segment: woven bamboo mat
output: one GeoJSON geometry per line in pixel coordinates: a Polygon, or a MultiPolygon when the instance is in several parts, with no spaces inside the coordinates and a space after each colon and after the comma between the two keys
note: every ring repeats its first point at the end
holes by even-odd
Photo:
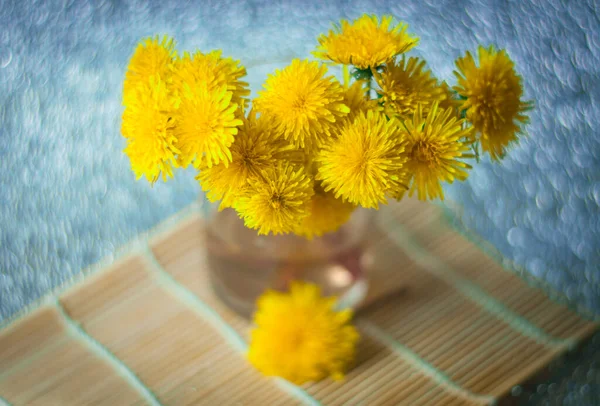
{"type": "Polygon", "coordinates": [[[593,333],[598,325],[587,322],[503,269],[476,246],[448,226],[437,206],[407,200],[380,210],[374,233],[372,283],[367,305],[359,311],[355,321],[362,334],[356,363],[342,384],[328,380],[299,387],[282,380],[263,378],[243,360],[250,324],[222,305],[211,291],[206,276],[201,215],[192,207],[182,219],[168,221],[157,233],[145,238],[114,264],[97,272],[87,273],[81,282],[50,297],[0,331],[0,401],[12,405],[219,405],[486,405],[506,399],[512,387],[535,376],[552,360],[593,333]]]}

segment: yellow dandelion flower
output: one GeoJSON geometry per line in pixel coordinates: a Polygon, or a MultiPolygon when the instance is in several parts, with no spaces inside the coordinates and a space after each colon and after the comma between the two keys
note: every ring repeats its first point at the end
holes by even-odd
{"type": "Polygon", "coordinates": [[[379,203],[386,203],[385,193],[399,180],[397,174],[401,169],[406,159],[403,153],[405,146],[396,120],[388,120],[383,114],[371,111],[358,115],[352,123],[347,123],[340,131],[337,138],[324,146],[317,160],[321,163],[317,179],[322,180],[322,185],[326,191],[334,190],[336,199],[340,197],[354,204],[358,204],[367,208],[378,208],[379,203]]]}
{"type": "Polygon", "coordinates": [[[138,179],[144,175],[148,181],[154,183],[162,173],[163,182],[169,177],[173,176],[172,168],[177,167],[176,155],[180,152],[176,146],[176,139],[173,133],[175,122],[172,116],[174,108],[173,101],[170,97],[166,84],[157,76],[151,76],[145,86],[139,86],[131,90],[123,116],[121,130],[122,134],[127,140],[127,146],[124,151],[130,159],[132,169],[138,179]]]}
{"type": "Polygon", "coordinates": [[[247,117],[242,119],[243,123],[230,149],[232,157],[231,163],[227,166],[221,164],[210,167],[205,163],[200,166],[200,172],[196,178],[200,183],[203,190],[207,192],[207,198],[212,202],[221,200],[220,208],[233,207],[236,200],[251,179],[258,179],[263,171],[276,166],[279,160],[294,161],[296,152],[290,144],[277,135],[269,121],[258,116],[252,110],[247,117]]]}
{"type": "Polygon", "coordinates": [[[291,291],[287,293],[268,291],[258,299],[254,322],[256,326],[252,332],[249,349],[247,356],[250,363],[266,376],[278,376],[298,385],[321,380],[330,376],[335,380],[343,379],[345,372],[354,359],[359,335],[357,329],[351,325],[352,310],[335,311],[336,298],[322,297],[319,287],[312,284],[296,282],[291,285],[291,291]]]}
{"type": "Polygon", "coordinates": [[[401,201],[410,189],[409,185],[413,178],[412,174],[408,173],[407,171],[403,171],[399,176],[400,180],[397,185],[392,188],[388,191],[388,196],[395,200],[401,201]]]}
{"type": "MultiPolygon", "coordinates": [[[[443,81],[440,86],[442,90],[442,94],[439,100],[438,108],[446,110],[450,109],[453,115],[459,120],[462,118],[460,108],[462,101],[458,98],[457,94],[453,93],[450,87],[447,82],[443,81]]],[[[474,133],[471,134],[474,135],[474,133]]]]}
{"type": "Polygon", "coordinates": [[[466,118],[475,128],[477,132],[481,134],[480,141],[483,150],[489,153],[492,159],[497,160],[503,156],[508,145],[517,139],[517,134],[520,130],[520,124],[528,123],[528,117],[523,113],[532,108],[531,102],[525,102],[521,100],[523,92],[520,76],[516,74],[513,62],[504,50],[496,51],[492,45],[487,49],[481,46],[478,50],[479,58],[479,67],[472,56],[468,51],[465,57],[460,58],[455,62],[459,71],[455,71],[459,84],[453,88],[465,99],[461,107],[462,110],[466,110],[466,118]]]}
{"type": "Polygon", "coordinates": [[[425,118],[421,108],[417,108],[412,119],[405,121],[405,136],[408,141],[406,148],[408,159],[406,163],[407,170],[413,177],[409,193],[411,197],[416,190],[420,200],[443,198],[443,192],[441,186],[442,181],[452,183],[454,179],[465,180],[469,174],[464,170],[472,167],[459,159],[473,158],[473,154],[469,153],[473,140],[471,136],[472,127],[463,128],[463,120],[458,120],[451,110],[439,109],[436,101],[425,118]]]}
{"type": "Polygon", "coordinates": [[[326,67],[315,62],[302,61],[295,59],[290,66],[269,76],[264,86],[265,90],[259,92],[259,96],[254,102],[256,109],[263,114],[276,125],[278,130],[284,137],[300,147],[319,145],[329,136],[334,123],[348,114],[349,108],[342,102],[343,96],[343,89],[333,76],[324,77],[327,72],[326,67]]]}
{"type": "Polygon", "coordinates": [[[399,62],[392,62],[387,65],[382,72],[374,72],[374,76],[377,83],[380,88],[377,92],[382,95],[382,99],[384,103],[385,111],[388,116],[399,116],[403,118],[410,118],[419,104],[421,105],[426,115],[432,104],[436,101],[442,100],[446,98],[443,87],[440,86],[429,70],[425,70],[425,61],[419,59],[411,56],[407,61],[404,56],[399,62]]]}
{"type": "Polygon", "coordinates": [[[176,60],[173,66],[173,87],[177,92],[182,93],[186,85],[192,88],[198,84],[206,84],[209,90],[215,90],[225,86],[227,90],[232,93],[231,102],[246,109],[248,102],[247,98],[250,93],[247,82],[239,80],[246,75],[246,69],[239,62],[229,58],[223,58],[221,50],[217,50],[206,54],[198,51],[191,55],[187,52],[180,58],[176,60]]]}
{"type": "Polygon", "coordinates": [[[381,107],[376,99],[371,99],[366,97],[367,92],[366,83],[363,81],[355,81],[351,86],[344,86],[344,94],[343,103],[349,107],[350,111],[347,118],[351,121],[361,113],[365,113],[370,110],[380,111],[381,107]]]}
{"type": "Polygon", "coordinates": [[[185,167],[192,163],[197,169],[203,162],[209,167],[223,162],[227,166],[232,159],[230,147],[234,140],[234,135],[238,134],[238,129],[243,123],[239,117],[240,112],[237,104],[232,103],[232,92],[227,91],[226,85],[211,91],[205,83],[198,83],[191,87],[187,85],[183,87],[179,107],[175,113],[176,119],[178,124],[174,132],[177,139],[177,148],[181,151],[178,159],[181,166],[185,167]]]}
{"type": "Polygon", "coordinates": [[[395,56],[411,49],[417,45],[419,39],[410,35],[406,32],[408,27],[405,23],[394,24],[392,16],[383,16],[380,23],[376,16],[364,15],[350,23],[344,20],[326,35],[321,35],[318,39],[320,45],[313,54],[319,58],[343,64],[351,64],[360,69],[374,68],[392,60],[395,56]]]}
{"type": "Polygon", "coordinates": [[[345,202],[341,199],[336,199],[332,193],[320,192],[317,191],[311,200],[310,210],[310,214],[303,220],[295,231],[296,234],[311,239],[316,236],[321,236],[326,233],[336,231],[342,225],[347,222],[353,212],[357,207],[349,202],[345,202]]]}
{"type": "Polygon", "coordinates": [[[260,177],[256,179],[249,179],[245,193],[237,199],[234,207],[244,220],[247,227],[258,230],[258,234],[281,234],[293,232],[299,222],[309,214],[310,202],[314,193],[313,186],[313,180],[305,174],[303,167],[290,164],[286,162],[278,162],[277,166],[263,170],[260,177]]]}
{"type": "MultiPolygon", "coordinates": [[[[388,190],[387,194],[389,197],[398,201],[402,200],[405,195],[409,192],[411,183],[413,179],[414,174],[410,172],[407,164],[405,163],[400,169],[392,173],[392,175],[396,180],[388,190]]],[[[405,150],[402,154],[406,157],[408,153],[405,145],[405,150]]],[[[404,140],[404,135],[402,135],[402,136],[404,140]]]]}
{"type": "MultiPolygon", "coordinates": [[[[165,36],[161,39],[157,36],[156,37],[143,39],[138,45],[129,63],[126,73],[124,83],[124,100],[126,105],[130,93],[135,92],[134,89],[139,86],[148,86],[149,81],[151,76],[159,76],[163,81],[167,81],[170,75],[170,66],[176,56],[175,43],[172,38],[165,36]]],[[[137,97],[136,94],[131,94],[133,98],[137,97]]]]}

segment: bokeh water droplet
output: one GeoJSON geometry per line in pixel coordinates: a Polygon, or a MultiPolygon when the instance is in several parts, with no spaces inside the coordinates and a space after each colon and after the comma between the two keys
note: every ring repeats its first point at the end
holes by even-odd
{"type": "Polygon", "coordinates": [[[13,57],[12,52],[10,48],[6,46],[0,46],[0,68],[4,68],[8,67],[11,62],[13,57]]]}
{"type": "Polygon", "coordinates": [[[600,182],[595,182],[591,187],[591,192],[595,202],[598,207],[600,207],[600,182]]]}
{"type": "Polygon", "coordinates": [[[507,236],[508,242],[513,246],[519,247],[520,246],[524,246],[525,242],[525,238],[526,238],[524,230],[518,227],[513,227],[508,231],[507,236]]]}
{"type": "Polygon", "coordinates": [[[532,273],[532,275],[538,278],[542,278],[546,275],[545,274],[547,271],[545,262],[541,259],[539,258],[534,258],[529,261],[528,260],[527,266],[528,270],[532,273]]]}

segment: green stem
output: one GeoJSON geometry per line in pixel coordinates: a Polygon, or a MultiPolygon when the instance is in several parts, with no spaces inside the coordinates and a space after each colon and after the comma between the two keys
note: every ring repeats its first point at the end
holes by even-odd
{"type": "Polygon", "coordinates": [[[480,162],[479,145],[479,140],[477,140],[473,145],[472,143],[474,152],[476,158],[476,162],[478,163],[480,162]]]}
{"type": "Polygon", "coordinates": [[[373,88],[373,82],[372,84],[373,76],[373,72],[371,68],[363,69],[354,68],[352,72],[352,76],[357,80],[367,81],[367,99],[370,100],[371,98],[371,91],[373,88]]]}

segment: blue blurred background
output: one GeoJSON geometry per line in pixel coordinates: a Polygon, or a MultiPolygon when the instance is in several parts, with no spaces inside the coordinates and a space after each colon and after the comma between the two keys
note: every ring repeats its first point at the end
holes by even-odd
{"type": "MultiPolygon", "coordinates": [[[[527,134],[500,165],[485,159],[476,167],[467,182],[446,187],[447,195],[465,208],[464,225],[491,242],[527,278],[584,313],[600,315],[600,4],[592,0],[488,1],[417,0],[393,1],[183,1],[179,3],[131,1],[22,1],[0,0],[0,322],[103,257],[109,261],[117,248],[198,198],[200,191],[192,172],[181,171],[167,184],[158,183],[152,188],[144,181],[136,182],[122,151],[126,143],[120,133],[122,80],[130,56],[139,39],[159,33],[174,36],[180,50],[220,50],[248,66],[248,78],[254,95],[269,72],[296,57],[309,57],[319,35],[341,18],[353,19],[363,13],[390,14],[409,23],[409,30],[422,38],[419,47],[411,53],[426,58],[433,73],[453,84],[453,60],[479,44],[494,44],[508,51],[524,79],[526,99],[536,100],[527,134]]],[[[543,402],[556,398],[567,403],[589,398],[590,382],[600,382],[600,337],[586,348],[586,356],[555,368],[555,390],[521,394],[521,399],[543,402]]]]}

